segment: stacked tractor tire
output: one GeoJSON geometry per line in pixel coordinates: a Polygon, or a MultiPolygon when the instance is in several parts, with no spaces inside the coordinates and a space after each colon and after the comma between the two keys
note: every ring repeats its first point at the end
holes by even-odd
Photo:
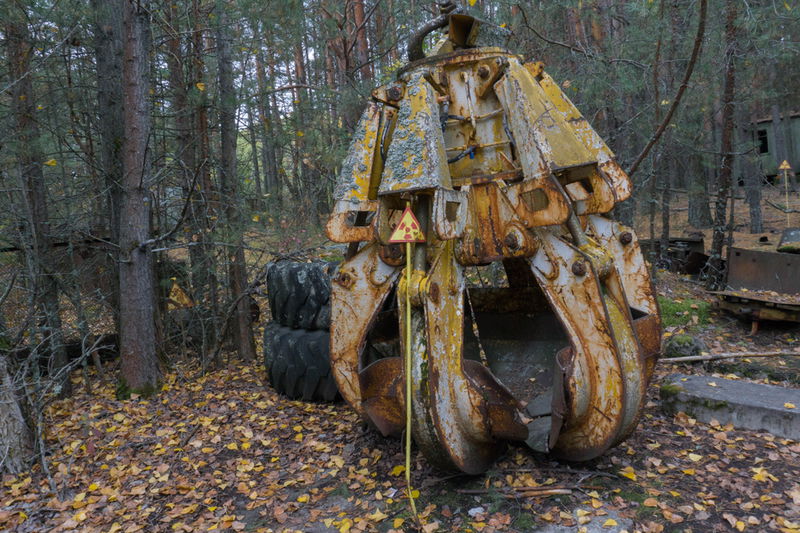
{"type": "Polygon", "coordinates": [[[334,401],[341,399],[329,364],[329,341],[331,278],[336,268],[335,263],[321,262],[302,263],[290,261],[279,261],[269,266],[266,279],[269,303],[273,320],[267,324],[264,333],[264,358],[269,383],[277,392],[290,398],[311,401],[334,401]]]}

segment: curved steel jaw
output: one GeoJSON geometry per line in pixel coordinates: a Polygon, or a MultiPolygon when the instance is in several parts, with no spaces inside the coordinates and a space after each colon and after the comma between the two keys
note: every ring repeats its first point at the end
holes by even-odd
{"type": "Polygon", "coordinates": [[[335,207],[327,228],[332,241],[350,243],[355,254],[341,265],[332,290],[331,365],[343,397],[385,435],[401,433],[405,419],[404,364],[405,339],[397,333],[411,327],[412,432],[415,441],[432,463],[470,473],[485,471],[508,441],[527,442],[532,448],[572,460],[592,459],[625,438],[636,426],[660,343],[658,308],[642,255],[632,231],[601,216],[630,194],[630,181],[613,159],[614,155],[539,64],[523,65],[519,58],[500,49],[464,49],[408,66],[391,85],[375,91],[376,100],[366,109],[337,186],[335,207]],[[426,245],[415,249],[413,286],[407,287],[401,276],[402,252],[384,245],[408,200],[426,222],[426,245]],[[509,283],[486,292],[467,288],[464,269],[503,260],[509,283]],[[405,324],[405,291],[412,294],[411,323],[405,324]]]}

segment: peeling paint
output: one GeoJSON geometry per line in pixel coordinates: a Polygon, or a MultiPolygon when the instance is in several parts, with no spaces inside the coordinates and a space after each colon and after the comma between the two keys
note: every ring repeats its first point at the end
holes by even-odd
{"type": "MultiPolygon", "coordinates": [[[[405,331],[405,291],[411,293],[412,367],[412,436],[429,461],[439,466],[476,474],[488,468],[507,440],[526,442],[570,460],[590,460],[625,438],[636,426],[659,347],[660,321],[649,275],[633,231],[601,216],[630,194],[630,182],[609,149],[539,63],[525,66],[518,57],[496,48],[467,48],[420,60],[399,71],[392,98],[381,88],[359,123],[337,184],[336,203],[327,228],[332,241],[369,243],[341,266],[332,292],[331,365],[344,399],[387,436],[401,433],[405,415],[402,357],[390,356],[365,366],[362,353],[369,331],[390,294],[396,294],[399,329],[405,331]],[[527,401],[514,396],[484,362],[464,358],[465,291],[464,268],[498,261],[515,262],[528,279],[520,289],[537,292],[542,311],[560,322],[569,341],[547,353],[556,376],[536,405],[538,421],[524,424],[527,401]],[[408,201],[427,226],[426,243],[415,248],[415,270],[408,288],[397,257],[381,246],[408,201]],[[355,226],[349,221],[360,212],[375,213],[368,225],[355,226]]],[[[497,302],[494,310],[509,308],[508,302],[497,302]]],[[[396,342],[404,350],[403,335],[396,342]]]]}

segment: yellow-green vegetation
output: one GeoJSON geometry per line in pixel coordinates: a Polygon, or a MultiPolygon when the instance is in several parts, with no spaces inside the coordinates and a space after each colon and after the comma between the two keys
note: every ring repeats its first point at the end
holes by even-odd
{"type": "Polygon", "coordinates": [[[672,299],[658,295],[658,302],[660,307],[662,319],[664,327],[679,326],[703,326],[709,323],[710,304],[702,300],[688,298],[678,299],[672,299]]]}

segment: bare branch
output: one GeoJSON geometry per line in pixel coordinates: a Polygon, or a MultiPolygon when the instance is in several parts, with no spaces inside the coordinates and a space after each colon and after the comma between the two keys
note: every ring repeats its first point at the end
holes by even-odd
{"type": "Polygon", "coordinates": [[[687,65],[683,80],[664,119],[656,130],[647,144],[631,166],[627,171],[628,177],[632,176],[639,167],[649,152],[659,139],[669,124],[678,106],[687,87],[701,50],[705,27],[707,8],[707,0],[701,0],[698,26],[691,57],[687,65]]]}

